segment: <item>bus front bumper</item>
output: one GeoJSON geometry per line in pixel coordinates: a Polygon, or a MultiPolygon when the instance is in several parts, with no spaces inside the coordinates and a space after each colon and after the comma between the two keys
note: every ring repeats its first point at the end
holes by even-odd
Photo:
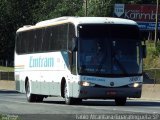
{"type": "Polygon", "coordinates": [[[123,97],[136,98],[140,98],[141,96],[141,92],[142,88],[141,87],[137,88],[104,88],[88,87],[81,87],[79,91],[79,95],[78,98],[87,99],[113,99],[119,97],[123,97]]]}

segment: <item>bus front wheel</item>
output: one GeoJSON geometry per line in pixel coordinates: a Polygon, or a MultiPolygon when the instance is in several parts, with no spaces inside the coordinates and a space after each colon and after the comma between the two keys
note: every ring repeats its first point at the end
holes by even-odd
{"type": "Polygon", "coordinates": [[[126,103],[127,98],[125,97],[118,97],[120,98],[115,98],[115,104],[118,106],[124,106],[126,103]]]}
{"type": "Polygon", "coordinates": [[[74,103],[74,98],[68,96],[68,92],[69,92],[67,88],[67,83],[65,83],[64,88],[64,95],[65,103],[68,105],[70,105],[74,103]]]}

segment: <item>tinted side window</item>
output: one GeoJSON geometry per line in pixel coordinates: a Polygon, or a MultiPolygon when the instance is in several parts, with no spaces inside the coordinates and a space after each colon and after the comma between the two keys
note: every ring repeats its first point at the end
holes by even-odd
{"type": "Polygon", "coordinates": [[[68,25],[66,24],[62,25],[53,26],[51,27],[50,38],[50,50],[62,50],[67,49],[67,35],[68,31],[67,33],[68,27],[67,29],[68,25]]]}
{"type": "Polygon", "coordinates": [[[61,35],[60,32],[60,27],[58,26],[54,26],[53,29],[54,29],[55,39],[54,38],[55,42],[53,50],[58,50],[62,47],[60,47],[61,45],[60,41],[59,43],[61,35]]]}
{"type": "Polygon", "coordinates": [[[66,25],[62,25],[58,27],[58,33],[59,31],[58,36],[59,34],[57,44],[59,44],[59,49],[58,47],[59,51],[61,49],[66,50],[67,48],[67,23],[66,25]]]}
{"type": "Polygon", "coordinates": [[[50,30],[51,28],[50,39],[50,50],[55,50],[56,43],[56,39],[58,39],[56,27],[51,27],[50,30]]]}
{"type": "Polygon", "coordinates": [[[42,51],[49,51],[50,50],[50,46],[51,32],[51,28],[45,28],[43,29],[42,40],[42,51]]]}
{"type": "Polygon", "coordinates": [[[29,51],[30,43],[29,45],[30,41],[29,43],[30,37],[29,39],[30,35],[30,32],[28,31],[23,33],[24,34],[23,39],[23,45],[25,48],[24,52],[27,53],[31,52],[29,51]]]}
{"type": "Polygon", "coordinates": [[[32,29],[32,31],[29,31],[28,38],[28,45],[29,43],[28,49],[28,53],[30,53],[34,52],[34,44],[35,46],[34,41],[34,37],[35,33],[32,29]]]}
{"type": "Polygon", "coordinates": [[[41,51],[42,43],[43,42],[42,39],[42,29],[39,29],[35,31],[34,40],[34,45],[35,43],[34,48],[34,52],[40,52],[41,51]]]}
{"type": "Polygon", "coordinates": [[[20,49],[21,43],[21,33],[17,33],[16,36],[16,45],[15,43],[16,48],[15,46],[16,51],[18,54],[22,52],[20,52],[21,47],[20,49]]]}
{"type": "Polygon", "coordinates": [[[59,25],[48,27],[43,28],[34,30],[31,30],[23,32],[17,33],[16,42],[16,49],[17,53],[21,54],[28,53],[44,52],[49,51],[60,50],[64,50],[71,49],[72,47],[72,38],[75,37],[75,28],[73,24],[67,23],[68,24],[59,25]]]}
{"type": "Polygon", "coordinates": [[[69,29],[68,34],[68,49],[71,50],[72,50],[72,39],[76,36],[75,33],[75,26],[74,25],[70,23],[69,26],[68,31],[69,29]]]}
{"type": "Polygon", "coordinates": [[[27,35],[25,31],[24,33],[23,31],[22,35],[21,39],[22,37],[21,42],[21,53],[26,53],[26,44],[27,38],[26,40],[27,35]]]}

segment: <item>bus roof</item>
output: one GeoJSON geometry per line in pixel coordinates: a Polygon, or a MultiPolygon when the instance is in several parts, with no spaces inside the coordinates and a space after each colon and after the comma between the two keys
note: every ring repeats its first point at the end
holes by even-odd
{"type": "Polygon", "coordinates": [[[20,32],[28,30],[41,28],[44,27],[56,25],[60,24],[69,23],[73,23],[74,25],[83,24],[117,24],[132,25],[136,25],[138,24],[134,21],[126,19],[119,18],[107,17],[58,17],[60,18],[50,19],[52,20],[47,20],[39,22],[37,24],[30,26],[32,25],[26,25],[18,29],[17,32],[20,32]]]}

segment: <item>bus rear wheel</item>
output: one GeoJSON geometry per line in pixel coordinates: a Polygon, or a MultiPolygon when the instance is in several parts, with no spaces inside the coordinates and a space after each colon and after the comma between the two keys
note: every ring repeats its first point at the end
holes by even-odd
{"type": "Polygon", "coordinates": [[[30,102],[42,102],[44,98],[44,96],[40,95],[32,94],[30,91],[30,86],[29,81],[27,81],[26,85],[25,89],[26,87],[26,93],[27,101],[30,102]]]}
{"type": "Polygon", "coordinates": [[[124,106],[126,103],[127,98],[125,97],[118,97],[120,98],[115,98],[115,104],[118,106],[124,106]]]}
{"type": "Polygon", "coordinates": [[[33,94],[31,94],[30,89],[30,85],[28,80],[25,87],[27,100],[29,102],[35,102],[36,98],[37,97],[33,94]]]}

